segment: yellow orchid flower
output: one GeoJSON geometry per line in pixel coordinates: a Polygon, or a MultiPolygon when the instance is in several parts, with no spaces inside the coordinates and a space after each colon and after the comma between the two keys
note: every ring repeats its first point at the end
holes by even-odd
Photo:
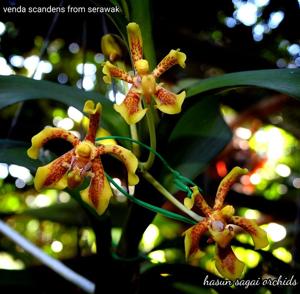
{"type": "Polygon", "coordinates": [[[239,176],[248,173],[247,169],[242,169],[236,166],[221,182],[218,188],[215,202],[213,208],[208,205],[199,191],[197,187],[193,187],[193,193],[192,198],[186,198],[184,203],[187,208],[191,209],[195,206],[205,215],[204,219],[184,232],[185,238],[185,250],[187,259],[200,256],[199,242],[204,233],[209,232],[212,240],[216,243],[216,268],[223,276],[231,280],[234,280],[240,277],[244,269],[244,263],[237,258],[231,248],[230,243],[235,234],[234,226],[238,226],[250,234],[253,240],[255,249],[265,248],[268,244],[268,241],[266,232],[258,226],[254,220],[250,220],[243,217],[234,216],[235,210],[231,205],[224,206],[224,200],[231,186],[232,186],[239,176]]]}
{"type": "Polygon", "coordinates": [[[186,55],[178,50],[172,50],[168,53],[151,73],[149,71],[149,64],[147,60],[143,59],[143,49],[141,32],[137,23],[129,23],[127,26],[128,37],[132,62],[137,73],[133,76],[114,65],[110,61],[106,61],[103,68],[104,77],[103,78],[105,83],[111,83],[112,77],[120,79],[132,85],[123,102],[119,105],[115,104],[114,108],[125,120],[129,124],[134,124],[141,120],[147,111],[147,108],[143,109],[142,104],[141,96],[145,96],[145,103],[149,105],[151,102],[151,98],[154,97],[156,103],[155,107],[161,111],[168,114],[175,114],[180,112],[182,104],[186,96],[185,90],[177,95],[169,91],[156,82],[156,79],[160,77],[163,73],[173,66],[177,64],[184,68],[185,66],[186,55]]]}
{"type": "Polygon", "coordinates": [[[32,146],[28,149],[27,153],[30,158],[37,159],[39,154],[39,150],[49,141],[53,139],[63,139],[69,142],[73,145],[73,149],[64,154],[48,164],[37,169],[34,184],[37,191],[47,188],[63,189],[67,187],[74,188],[80,185],[83,181],[85,177],[90,177],[90,183],[88,187],[80,192],[82,199],[97,210],[98,214],[103,214],[108,206],[112,193],[109,183],[105,176],[100,156],[104,154],[109,154],[114,156],[125,164],[128,172],[128,185],[136,185],[139,180],[135,172],[138,166],[138,161],[131,151],[117,145],[107,145],[99,144],[95,145],[95,140],[98,128],[101,109],[100,102],[96,106],[93,101],[89,100],[84,104],[84,112],[89,115],[89,124],[87,134],[84,140],[81,141],[71,133],[63,129],[51,127],[47,127],[32,138],[32,146]]]}

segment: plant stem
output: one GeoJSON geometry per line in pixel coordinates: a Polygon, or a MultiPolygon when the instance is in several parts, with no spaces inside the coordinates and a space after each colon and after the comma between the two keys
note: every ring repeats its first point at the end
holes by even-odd
{"type": "Polygon", "coordinates": [[[187,208],[179,201],[168,191],[148,172],[147,171],[143,171],[142,173],[144,178],[151,184],[164,196],[173,204],[183,212],[188,215],[192,218],[198,222],[204,219],[200,216],[191,210],[190,210],[187,208]]]}
{"type": "MultiPolygon", "coordinates": [[[[150,143],[150,147],[154,150],[156,150],[156,134],[154,120],[154,119],[151,107],[147,112],[146,115],[147,123],[149,131],[150,143]]],[[[144,163],[140,163],[141,170],[144,171],[145,171],[149,170],[152,166],[154,162],[155,156],[152,152],[149,152],[149,155],[147,161],[144,163]]]]}
{"type": "MultiPolygon", "coordinates": [[[[130,125],[130,128],[131,138],[137,141],[138,141],[138,134],[136,126],[136,124],[132,124],[134,125],[130,125]]],[[[132,150],[134,154],[135,154],[137,158],[138,157],[140,156],[140,146],[138,144],[134,143],[132,143],[132,150]]]]}

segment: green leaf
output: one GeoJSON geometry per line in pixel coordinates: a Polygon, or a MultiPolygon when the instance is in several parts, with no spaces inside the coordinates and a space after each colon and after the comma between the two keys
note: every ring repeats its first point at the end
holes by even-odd
{"type": "Polygon", "coordinates": [[[205,97],[188,109],[178,121],[170,135],[168,145],[168,160],[171,166],[179,171],[185,176],[192,179],[198,175],[209,162],[211,160],[226,146],[231,139],[231,131],[220,115],[218,100],[213,97],[205,97]]]}
{"type": "Polygon", "coordinates": [[[202,80],[187,88],[187,96],[190,97],[199,94],[203,94],[207,95],[208,92],[218,92],[222,90],[235,88],[240,87],[255,86],[277,91],[291,96],[296,98],[300,98],[300,69],[277,69],[273,70],[262,70],[241,72],[225,74],[226,75],[206,79],[202,80]]]}
{"type": "Polygon", "coordinates": [[[113,109],[112,102],[100,94],[92,91],[88,92],[73,87],[61,85],[52,82],[40,80],[36,80],[20,76],[0,76],[0,109],[13,104],[16,103],[28,100],[39,99],[49,99],[58,101],[75,107],[82,111],[86,99],[91,99],[103,105],[102,120],[103,127],[106,128],[115,134],[126,135],[129,133],[128,128],[124,121],[113,109]]]}
{"type": "Polygon", "coordinates": [[[42,164],[40,160],[34,160],[32,159],[27,156],[27,150],[30,146],[30,144],[26,143],[27,142],[5,139],[0,139],[0,162],[6,163],[9,164],[14,164],[27,167],[30,171],[35,172],[36,168],[38,167],[42,165],[42,164]]]}
{"type": "Polygon", "coordinates": [[[71,226],[89,226],[90,224],[86,214],[80,207],[78,203],[74,200],[69,201],[71,202],[65,203],[55,204],[51,206],[42,208],[33,209],[29,209],[18,215],[23,215],[32,217],[41,220],[47,220],[60,223],[71,226]]]}

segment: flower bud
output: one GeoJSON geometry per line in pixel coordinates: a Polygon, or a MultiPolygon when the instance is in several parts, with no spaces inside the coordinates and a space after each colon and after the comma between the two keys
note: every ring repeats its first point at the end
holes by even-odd
{"type": "Polygon", "coordinates": [[[106,58],[107,58],[112,62],[116,61],[118,59],[122,56],[122,52],[121,49],[114,36],[110,34],[107,34],[103,36],[101,40],[101,48],[102,52],[106,58]]]}

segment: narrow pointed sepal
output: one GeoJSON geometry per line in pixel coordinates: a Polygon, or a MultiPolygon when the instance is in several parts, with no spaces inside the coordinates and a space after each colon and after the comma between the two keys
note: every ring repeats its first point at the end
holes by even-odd
{"type": "Polygon", "coordinates": [[[204,221],[201,221],[184,232],[183,234],[185,237],[184,243],[185,247],[185,255],[187,260],[189,260],[195,257],[198,257],[201,252],[199,247],[199,243],[202,236],[207,232],[208,228],[208,224],[206,219],[202,220],[204,221]]]}
{"type": "Polygon", "coordinates": [[[254,220],[247,219],[243,217],[235,216],[234,215],[231,219],[234,224],[240,227],[250,234],[254,244],[255,248],[256,249],[260,249],[265,247],[269,245],[269,243],[266,232],[261,228],[258,226],[254,220]]]}
{"type": "Polygon", "coordinates": [[[45,128],[33,137],[32,138],[31,143],[32,141],[32,146],[27,150],[27,154],[30,158],[34,159],[38,159],[40,149],[49,141],[55,139],[63,139],[69,142],[74,146],[76,146],[80,142],[78,138],[71,133],[63,129],[59,128],[49,127],[45,127],[45,128]]]}
{"type": "Polygon", "coordinates": [[[139,25],[136,23],[132,22],[127,25],[127,26],[128,39],[130,50],[132,61],[134,65],[138,60],[142,59],[143,55],[143,44],[141,32],[139,25]]]}
{"type": "Polygon", "coordinates": [[[147,110],[142,108],[142,104],[140,96],[141,94],[137,92],[136,88],[132,87],[124,100],[120,105],[116,104],[114,104],[114,109],[123,117],[127,124],[135,124],[141,120],[144,116],[146,114],[147,110]]]}
{"type": "Polygon", "coordinates": [[[167,114],[175,114],[180,113],[183,102],[186,97],[186,95],[185,91],[182,92],[178,94],[175,94],[171,92],[160,86],[157,86],[155,95],[154,97],[156,102],[156,106],[155,107],[159,109],[161,111],[167,114]]]}
{"type": "Polygon", "coordinates": [[[154,70],[153,73],[156,78],[163,74],[165,72],[170,68],[177,64],[181,66],[183,68],[185,68],[186,54],[185,54],[178,49],[176,50],[172,49],[162,60],[157,66],[154,70]]]}
{"type": "Polygon", "coordinates": [[[61,190],[67,187],[67,181],[66,174],[68,170],[68,166],[70,163],[74,154],[74,150],[71,150],[56,159],[48,164],[44,166],[38,168],[34,180],[34,185],[36,190],[39,191],[45,188],[53,188],[61,190]]]}
{"type": "Polygon", "coordinates": [[[87,188],[80,192],[80,194],[83,200],[96,210],[99,215],[102,215],[106,210],[109,204],[109,202],[113,194],[107,179],[105,178],[103,167],[100,159],[95,159],[93,162],[91,172],[92,170],[93,175],[92,175],[90,184],[87,188]]]}
{"type": "Polygon", "coordinates": [[[112,64],[111,62],[107,61],[104,64],[102,71],[104,75],[103,77],[103,81],[108,84],[109,84],[112,82],[112,78],[118,78],[129,83],[132,83],[132,77],[127,73],[123,70],[112,64]]]}
{"type": "Polygon", "coordinates": [[[118,145],[110,145],[112,146],[107,145],[99,146],[98,149],[99,155],[106,154],[110,154],[114,156],[119,160],[123,162],[123,163],[126,167],[128,175],[128,184],[132,186],[137,184],[139,182],[139,178],[138,177],[135,173],[137,169],[138,165],[138,161],[134,154],[129,150],[118,145]]]}
{"type": "Polygon", "coordinates": [[[248,173],[248,169],[243,169],[239,167],[234,167],[223,179],[219,185],[216,196],[215,200],[214,209],[221,209],[224,203],[225,198],[228,192],[231,187],[237,180],[240,176],[248,173]]]}

